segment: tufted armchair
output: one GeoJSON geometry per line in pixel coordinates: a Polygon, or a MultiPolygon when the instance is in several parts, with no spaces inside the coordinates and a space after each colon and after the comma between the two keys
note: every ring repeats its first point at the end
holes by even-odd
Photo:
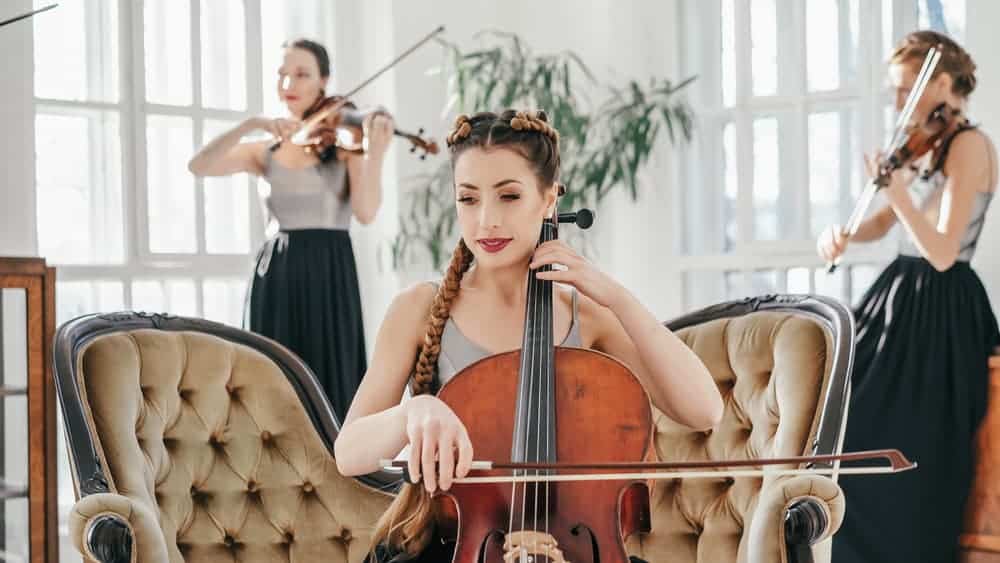
{"type": "Polygon", "coordinates": [[[141,563],[242,561],[247,562],[360,562],[368,551],[371,528],[392,497],[337,473],[332,454],[337,427],[331,410],[305,365],[281,346],[251,333],[202,320],[125,313],[83,317],[63,325],[56,335],[55,371],[79,500],[70,515],[70,534],[87,560],[141,563]]]}
{"type": "MultiPolygon", "coordinates": [[[[56,374],[80,499],[73,511],[71,532],[80,550],[90,559],[108,562],[278,561],[355,563],[364,558],[372,525],[386,505],[400,474],[385,470],[355,481],[338,475],[331,453],[337,427],[328,405],[302,363],[278,345],[250,333],[199,320],[123,314],[84,317],[61,327],[56,340],[56,374]]],[[[854,342],[853,318],[845,306],[819,297],[771,296],[717,305],[667,323],[704,360],[722,390],[726,405],[723,421],[711,432],[692,432],[655,413],[655,451],[661,460],[720,460],[839,452],[841,444],[854,342]]],[[[652,530],[629,539],[629,552],[652,563],[752,563],[829,561],[829,537],[838,529],[843,512],[843,495],[833,479],[821,476],[764,479],[657,481],[651,486],[652,530]]]]}
{"type": "MultiPolygon", "coordinates": [[[[667,323],[706,364],[723,394],[725,409],[722,421],[710,432],[693,432],[654,412],[656,455],[662,461],[728,460],[840,453],[854,346],[854,323],[850,311],[835,301],[817,297],[793,296],[766,296],[716,305],[667,323]]],[[[829,538],[837,531],[844,513],[844,495],[835,481],[823,475],[787,477],[654,481],[651,491],[652,531],[630,538],[629,551],[650,562],[691,563],[745,562],[755,563],[829,561],[829,538]]]]}

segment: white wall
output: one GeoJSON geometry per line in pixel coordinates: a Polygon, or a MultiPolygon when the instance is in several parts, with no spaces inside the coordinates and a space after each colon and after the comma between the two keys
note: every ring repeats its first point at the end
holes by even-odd
{"type": "MultiPolygon", "coordinates": [[[[1000,143],[1000,42],[996,30],[996,22],[1000,21],[1000,3],[993,0],[967,0],[967,15],[966,45],[977,66],[977,87],[970,101],[970,113],[974,120],[981,122],[984,129],[992,135],[995,143],[1000,143]]],[[[987,288],[995,313],[1000,313],[1000,246],[1000,197],[995,197],[982,234],[973,263],[987,288]]]]}
{"type": "MultiPolygon", "coordinates": [[[[33,94],[33,52],[31,19],[26,19],[0,28],[0,66],[5,76],[0,92],[0,123],[4,124],[5,133],[0,136],[0,158],[2,173],[0,180],[0,256],[34,256],[37,252],[37,245],[35,224],[33,94]]],[[[32,10],[32,0],[5,0],[0,6],[0,20],[32,10]]]]}

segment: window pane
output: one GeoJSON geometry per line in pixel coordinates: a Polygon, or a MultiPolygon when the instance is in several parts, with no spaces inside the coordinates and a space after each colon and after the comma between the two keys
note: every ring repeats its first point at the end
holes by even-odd
{"type": "MultiPolygon", "coordinates": [[[[117,102],[119,97],[118,76],[118,20],[117,3],[100,0],[78,0],[73,2],[62,2],[56,10],[47,11],[32,18],[34,36],[35,96],[42,98],[112,102],[117,102]]],[[[49,0],[35,0],[33,6],[37,9],[53,3],[49,0]]]]}
{"type": "Polygon", "coordinates": [[[838,267],[832,274],[827,272],[826,266],[814,270],[815,294],[824,295],[842,301],[846,300],[845,289],[845,281],[844,272],[846,268],[842,267],[838,267]]]}
{"type": "Polygon", "coordinates": [[[806,7],[807,23],[806,29],[808,89],[812,91],[833,90],[839,87],[840,64],[839,25],[839,13],[838,0],[809,0],[806,7]]]}
{"type": "Polygon", "coordinates": [[[210,279],[205,281],[203,285],[204,318],[238,327],[242,327],[243,309],[246,294],[247,282],[243,280],[210,279]]]}
{"type": "Polygon", "coordinates": [[[754,238],[758,240],[773,240],[779,237],[778,202],[780,191],[780,180],[778,146],[778,120],[774,118],[762,118],[754,120],[753,129],[754,143],[753,148],[754,158],[753,167],[754,238]]]}
{"type": "Polygon", "coordinates": [[[735,102],[734,86],[735,80],[735,17],[734,10],[735,0],[721,0],[721,42],[722,46],[721,59],[721,81],[723,102],[724,106],[732,106],[735,102]]]}
{"type": "MultiPolygon", "coordinates": [[[[22,395],[5,398],[0,414],[5,447],[3,463],[4,479],[8,485],[16,489],[26,489],[28,481],[28,463],[27,446],[28,442],[27,407],[27,396],[22,395]]],[[[3,561],[20,562],[28,562],[28,548],[29,529],[28,504],[26,496],[20,496],[2,501],[3,510],[0,514],[4,529],[3,535],[0,539],[3,543],[3,561]]]]}
{"type": "Polygon", "coordinates": [[[190,105],[192,101],[192,80],[190,6],[189,0],[146,0],[144,6],[144,17],[146,98],[149,102],[176,105],[190,105]]]}
{"type": "Polygon", "coordinates": [[[141,280],[132,283],[132,309],[152,313],[165,313],[173,315],[197,316],[197,306],[194,281],[188,280],[169,280],[165,281],[141,280]]]}
{"type": "Polygon", "coordinates": [[[811,273],[810,269],[806,268],[790,268],[787,273],[787,277],[786,292],[792,294],[811,294],[812,290],[810,281],[811,273]]]}
{"type": "Polygon", "coordinates": [[[747,292],[744,281],[744,273],[737,271],[726,271],[724,275],[725,294],[727,300],[740,299],[747,297],[747,292]]]}
{"type": "Polygon", "coordinates": [[[185,117],[149,116],[147,122],[147,163],[149,242],[150,250],[155,253],[179,253],[196,251],[194,180],[187,168],[187,163],[192,154],[192,121],[185,117]]]}
{"type": "Polygon", "coordinates": [[[774,270],[757,270],[752,273],[751,278],[750,296],[757,296],[776,293],[779,291],[779,285],[778,272],[774,270]]]}
{"type": "Polygon", "coordinates": [[[840,114],[836,112],[810,114],[808,120],[809,142],[809,189],[812,237],[816,237],[826,226],[843,221],[839,216],[839,208],[841,189],[840,159],[841,151],[840,114]]]}
{"type": "Polygon", "coordinates": [[[738,229],[737,208],[738,186],[735,128],[734,124],[730,123],[724,127],[723,135],[724,167],[724,184],[723,219],[725,236],[724,241],[724,251],[731,251],[739,234],[738,229]]]}
{"type": "Polygon", "coordinates": [[[66,281],[57,283],[57,323],[62,324],[74,318],[87,314],[117,312],[125,309],[123,295],[123,283],[119,281],[66,281]]]}
{"type": "Polygon", "coordinates": [[[751,49],[753,84],[753,93],[756,97],[776,94],[777,80],[777,45],[776,4],[775,0],[753,0],[750,6],[751,32],[752,49],[751,49]]]}
{"type": "Polygon", "coordinates": [[[165,282],[165,287],[167,299],[167,310],[170,314],[194,317],[198,316],[197,305],[196,288],[194,282],[190,280],[169,280],[165,282]]]}
{"type": "Polygon", "coordinates": [[[961,43],[964,38],[966,19],[966,0],[917,0],[918,21],[920,29],[932,29],[949,35],[961,43]]]}
{"type": "Polygon", "coordinates": [[[851,299],[851,304],[858,303],[860,299],[875,281],[880,272],[878,267],[871,265],[853,265],[850,267],[852,292],[851,299]]]}
{"type": "Polygon", "coordinates": [[[243,0],[201,0],[201,44],[202,102],[204,106],[237,110],[245,110],[247,85],[245,74],[246,65],[245,54],[245,28],[243,0]]]}
{"type": "MultiPolygon", "coordinates": [[[[206,249],[209,254],[244,254],[250,251],[249,220],[249,204],[251,180],[249,174],[239,174],[235,176],[207,178],[203,178],[206,249]]],[[[236,125],[235,123],[210,120],[206,120],[204,126],[204,144],[236,125]]]]}
{"type": "Polygon", "coordinates": [[[882,47],[883,53],[882,60],[888,60],[894,49],[896,39],[894,35],[894,24],[895,12],[893,8],[894,0],[882,0],[881,6],[882,38],[882,47]]]}
{"type": "Polygon", "coordinates": [[[124,259],[123,214],[120,167],[119,122],[118,113],[83,110],[75,110],[72,114],[46,113],[47,108],[39,108],[35,121],[37,210],[39,252],[54,264],[94,264],[122,263],[124,259]]]}

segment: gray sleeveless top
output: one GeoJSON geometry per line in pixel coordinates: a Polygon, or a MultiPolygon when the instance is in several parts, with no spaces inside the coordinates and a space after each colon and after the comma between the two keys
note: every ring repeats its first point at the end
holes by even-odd
{"type": "MultiPolygon", "coordinates": [[[[437,363],[437,377],[434,383],[434,388],[438,389],[464,368],[479,360],[492,354],[467,338],[450,317],[446,322],[441,338],[441,349],[437,363]]],[[[578,319],[578,304],[577,291],[572,289],[572,318],[569,332],[559,346],[572,347],[582,347],[582,341],[578,319]]]]}
{"type": "MultiPolygon", "coordinates": [[[[985,215],[995,192],[977,192],[970,218],[962,237],[957,261],[968,262],[972,259],[985,222],[985,215]]],[[[934,198],[940,196],[940,192],[945,188],[946,180],[942,169],[945,158],[941,157],[938,168],[917,178],[911,186],[911,192],[915,195],[917,207],[925,211],[934,198]]],[[[907,256],[920,257],[921,253],[907,231],[900,239],[899,253],[907,256]]],[[[952,136],[942,149],[946,154],[955,136],[964,131],[975,130],[976,126],[965,126],[952,136]]]]}
{"type": "Polygon", "coordinates": [[[273,158],[273,152],[267,149],[265,157],[264,177],[270,185],[270,190],[263,193],[263,201],[271,220],[282,230],[313,229],[349,229],[352,212],[349,198],[342,198],[347,180],[347,171],[344,163],[335,159],[302,169],[288,168],[273,158]]]}
{"type": "MultiPolygon", "coordinates": [[[[963,234],[960,245],[960,250],[957,260],[966,262],[971,261],[984,225],[986,213],[994,194],[993,192],[978,192],[975,197],[974,203],[969,222],[963,234]]],[[[912,190],[917,198],[918,208],[925,209],[931,199],[937,195],[944,187],[946,179],[941,171],[937,171],[928,178],[920,178],[913,183],[912,190]]],[[[899,253],[908,256],[920,257],[921,253],[908,232],[900,238],[899,253]]]]}

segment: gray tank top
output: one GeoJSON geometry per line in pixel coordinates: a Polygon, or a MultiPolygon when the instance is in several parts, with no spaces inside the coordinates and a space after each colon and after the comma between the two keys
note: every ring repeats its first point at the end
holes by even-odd
{"type": "MultiPolygon", "coordinates": [[[[438,389],[463,369],[475,362],[491,355],[491,353],[466,337],[450,317],[446,322],[441,338],[441,349],[437,363],[437,377],[434,383],[434,388],[438,389]]],[[[565,338],[560,345],[566,347],[582,347],[582,341],[578,319],[578,302],[577,291],[572,289],[572,318],[570,328],[565,338]]]]}
{"type": "Polygon", "coordinates": [[[347,176],[346,164],[335,159],[302,169],[288,168],[273,158],[273,151],[267,150],[265,156],[264,176],[271,188],[263,191],[262,198],[269,215],[269,223],[276,223],[279,230],[315,229],[349,229],[352,212],[349,198],[343,197],[347,176]]]}
{"type": "MultiPolygon", "coordinates": [[[[995,192],[977,192],[969,222],[962,236],[958,261],[969,262],[973,258],[977,244],[985,222],[986,213],[995,192]]],[[[918,177],[910,188],[916,197],[917,206],[921,209],[926,209],[932,199],[944,189],[946,178],[942,171],[938,170],[928,177],[918,177]]],[[[908,256],[920,257],[921,253],[907,231],[900,239],[899,253],[908,256]]]]}

